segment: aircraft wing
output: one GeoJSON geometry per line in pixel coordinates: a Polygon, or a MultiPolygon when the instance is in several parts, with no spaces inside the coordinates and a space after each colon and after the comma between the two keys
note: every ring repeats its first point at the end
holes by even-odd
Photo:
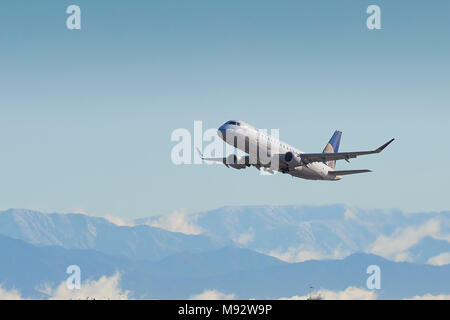
{"type": "Polygon", "coordinates": [[[303,153],[300,155],[302,162],[306,163],[306,164],[314,162],[325,162],[335,160],[344,160],[348,161],[349,159],[364,155],[379,153],[384,150],[387,146],[396,139],[392,139],[383,145],[376,149],[371,151],[344,152],[332,153],[303,153]]]}
{"type": "Polygon", "coordinates": [[[217,162],[225,163],[226,159],[227,158],[210,158],[202,157],[201,155],[201,159],[203,160],[217,162]]]}
{"type": "Polygon", "coordinates": [[[361,169],[359,170],[349,170],[333,171],[329,171],[328,174],[336,175],[337,176],[344,175],[357,174],[361,173],[372,172],[371,170],[365,169],[361,169]]]}
{"type": "MultiPolygon", "coordinates": [[[[207,161],[221,162],[222,163],[226,165],[231,164],[235,164],[233,163],[227,163],[228,159],[228,157],[222,157],[212,158],[204,157],[200,150],[197,147],[197,152],[198,152],[201,159],[207,161]]],[[[248,155],[246,156],[234,156],[238,158],[237,163],[238,164],[248,164],[249,162],[249,157],[248,155]]]]}

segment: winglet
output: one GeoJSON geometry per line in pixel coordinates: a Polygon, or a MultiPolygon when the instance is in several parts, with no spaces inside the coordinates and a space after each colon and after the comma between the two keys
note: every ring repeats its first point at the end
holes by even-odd
{"type": "Polygon", "coordinates": [[[204,159],[203,155],[199,148],[197,147],[196,149],[199,155],[202,160],[204,159]]]}
{"type": "Polygon", "coordinates": [[[384,150],[388,145],[392,143],[395,139],[394,138],[390,140],[383,145],[376,149],[375,151],[378,153],[384,150]]]}

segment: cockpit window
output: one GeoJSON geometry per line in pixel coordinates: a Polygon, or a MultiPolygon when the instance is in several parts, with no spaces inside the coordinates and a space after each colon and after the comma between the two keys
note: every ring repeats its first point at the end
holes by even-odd
{"type": "Polygon", "coordinates": [[[235,125],[240,126],[240,123],[235,121],[229,121],[225,124],[235,125]]]}

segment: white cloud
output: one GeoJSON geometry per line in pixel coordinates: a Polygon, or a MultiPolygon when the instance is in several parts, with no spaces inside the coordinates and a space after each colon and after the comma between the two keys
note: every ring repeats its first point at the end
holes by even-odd
{"type": "Polygon", "coordinates": [[[269,255],[286,262],[303,262],[309,260],[320,260],[325,258],[325,256],[315,251],[302,250],[298,248],[293,247],[289,247],[287,250],[283,251],[279,250],[279,249],[268,252],[268,256],[269,255]]]}
{"type": "Polygon", "coordinates": [[[122,218],[114,216],[108,215],[103,216],[103,218],[104,218],[110,222],[118,226],[126,226],[131,227],[135,225],[131,222],[122,218]]]}
{"type": "Polygon", "coordinates": [[[421,296],[414,296],[413,298],[403,299],[406,300],[450,300],[450,294],[441,294],[437,295],[428,294],[421,296]]]}
{"type": "Polygon", "coordinates": [[[450,252],[445,252],[431,258],[427,261],[427,265],[428,264],[439,266],[442,266],[448,264],[450,264],[450,252]]]}
{"type": "Polygon", "coordinates": [[[439,233],[440,229],[440,221],[436,219],[433,219],[421,226],[417,227],[408,227],[397,229],[391,236],[383,235],[379,236],[368,250],[369,252],[398,262],[401,261],[410,261],[411,258],[408,252],[408,249],[419,243],[424,238],[428,236],[435,238],[442,237],[439,233]]]}
{"type": "Polygon", "coordinates": [[[347,220],[356,220],[358,212],[358,210],[354,208],[348,207],[347,206],[344,215],[344,219],[347,220]]]}
{"type": "Polygon", "coordinates": [[[247,232],[242,233],[232,237],[232,240],[240,245],[246,245],[250,243],[254,240],[255,233],[253,228],[251,227],[250,227],[247,232]]]}
{"type": "MultiPolygon", "coordinates": [[[[114,224],[118,226],[134,226],[134,223],[131,222],[127,220],[116,216],[109,215],[105,215],[101,217],[103,218],[114,224]]],[[[66,213],[74,214],[78,214],[96,218],[98,216],[95,216],[83,209],[76,209],[68,212],[66,213]]]]}
{"type": "Polygon", "coordinates": [[[9,290],[3,289],[1,285],[0,286],[0,300],[22,300],[21,294],[16,290],[9,290]]]}
{"type": "Polygon", "coordinates": [[[158,217],[159,218],[146,224],[151,226],[156,227],[170,231],[175,232],[194,235],[201,234],[203,231],[199,226],[195,225],[195,216],[187,214],[184,210],[178,210],[169,214],[158,217]]]}
{"type": "Polygon", "coordinates": [[[109,299],[114,300],[124,300],[129,298],[129,291],[122,291],[119,286],[120,280],[120,274],[117,273],[109,277],[105,276],[100,277],[98,280],[89,280],[82,284],[80,289],[76,289],[72,290],[68,289],[65,281],[61,283],[58,287],[54,289],[47,287],[40,291],[48,295],[50,300],[84,300],[88,299],[105,300],[109,299]]]}
{"type": "Polygon", "coordinates": [[[88,215],[89,217],[89,213],[84,209],[76,209],[71,211],[68,213],[73,213],[77,214],[88,215]]]}
{"type": "Polygon", "coordinates": [[[283,261],[292,263],[297,262],[302,262],[310,260],[338,259],[345,258],[350,253],[344,252],[337,247],[334,252],[329,254],[322,252],[319,250],[309,248],[306,246],[301,245],[298,247],[290,247],[285,250],[278,249],[272,250],[268,252],[262,252],[283,261]]]}
{"type": "Polygon", "coordinates": [[[439,240],[443,240],[449,242],[450,244],[450,234],[438,234],[440,235],[436,235],[435,238],[435,239],[439,240]]]}
{"type": "MultiPolygon", "coordinates": [[[[310,295],[314,298],[319,296],[325,300],[377,300],[377,295],[375,290],[369,290],[350,286],[344,290],[340,291],[334,291],[322,289],[310,295]]],[[[284,297],[280,298],[280,300],[305,300],[309,298],[309,294],[304,296],[300,296],[284,297]]]]}
{"type": "Polygon", "coordinates": [[[231,300],[235,299],[235,294],[228,294],[215,290],[204,290],[202,293],[190,296],[188,300],[231,300]]]}

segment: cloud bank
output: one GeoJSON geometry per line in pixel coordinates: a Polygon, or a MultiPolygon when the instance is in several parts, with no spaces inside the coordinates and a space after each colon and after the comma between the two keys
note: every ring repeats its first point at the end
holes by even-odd
{"type": "Polygon", "coordinates": [[[424,237],[431,237],[435,239],[442,239],[442,235],[440,235],[440,220],[436,219],[432,219],[423,225],[418,227],[411,227],[399,228],[391,236],[384,235],[380,235],[368,250],[371,253],[397,262],[406,261],[411,262],[412,260],[409,254],[408,250],[420,242],[424,237]]]}
{"type": "MultiPolygon", "coordinates": [[[[377,300],[377,295],[375,290],[370,290],[349,286],[345,290],[339,291],[334,291],[322,289],[316,292],[311,296],[315,297],[319,296],[325,300],[377,300]]],[[[310,296],[306,295],[305,296],[301,296],[283,297],[279,300],[306,300],[310,296]]]]}
{"type": "Polygon", "coordinates": [[[211,290],[204,290],[202,293],[190,296],[188,300],[232,300],[236,299],[235,294],[227,294],[213,289],[211,290]]]}
{"type": "Polygon", "coordinates": [[[104,218],[110,222],[118,226],[126,226],[130,227],[134,226],[134,223],[131,222],[122,218],[114,216],[108,215],[103,216],[103,218],[104,218]]]}
{"type": "Polygon", "coordinates": [[[238,244],[244,246],[244,245],[248,245],[249,243],[253,242],[255,236],[255,232],[253,228],[251,227],[249,227],[247,231],[243,233],[235,235],[232,236],[232,240],[238,244]]]}
{"type": "Polygon", "coordinates": [[[406,300],[450,300],[450,294],[441,294],[437,295],[428,294],[421,296],[414,296],[413,298],[405,299],[406,300]]]}
{"type": "Polygon", "coordinates": [[[47,287],[40,292],[44,293],[49,296],[48,300],[86,300],[90,299],[101,300],[128,300],[130,292],[128,291],[122,291],[119,285],[120,283],[120,273],[116,273],[109,277],[104,275],[97,280],[88,280],[82,284],[80,289],[76,289],[72,290],[68,289],[65,281],[60,284],[59,286],[54,289],[47,287]]]}
{"type": "Polygon", "coordinates": [[[188,214],[183,210],[178,210],[169,214],[161,216],[156,220],[148,222],[147,225],[167,230],[173,232],[177,232],[186,234],[191,235],[197,235],[203,233],[203,230],[199,226],[195,225],[195,220],[194,216],[188,214]]]}
{"type": "Polygon", "coordinates": [[[349,252],[345,252],[337,248],[332,254],[328,254],[323,252],[319,250],[315,250],[303,245],[296,247],[290,247],[286,250],[282,250],[278,249],[267,252],[260,252],[266,254],[286,262],[295,263],[302,262],[310,260],[338,259],[342,259],[349,255],[349,252]]]}
{"type": "Polygon", "coordinates": [[[0,286],[0,300],[22,300],[21,294],[16,290],[9,290],[3,289],[1,285],[0,286]]]}
{"type": "Polygon", "coordinates": [[[431,258],[427,261],[427,265],[428,264],[439,266],[442,266],[448,264],[450,264],[450,252],[445,252],[431,258]]]}

